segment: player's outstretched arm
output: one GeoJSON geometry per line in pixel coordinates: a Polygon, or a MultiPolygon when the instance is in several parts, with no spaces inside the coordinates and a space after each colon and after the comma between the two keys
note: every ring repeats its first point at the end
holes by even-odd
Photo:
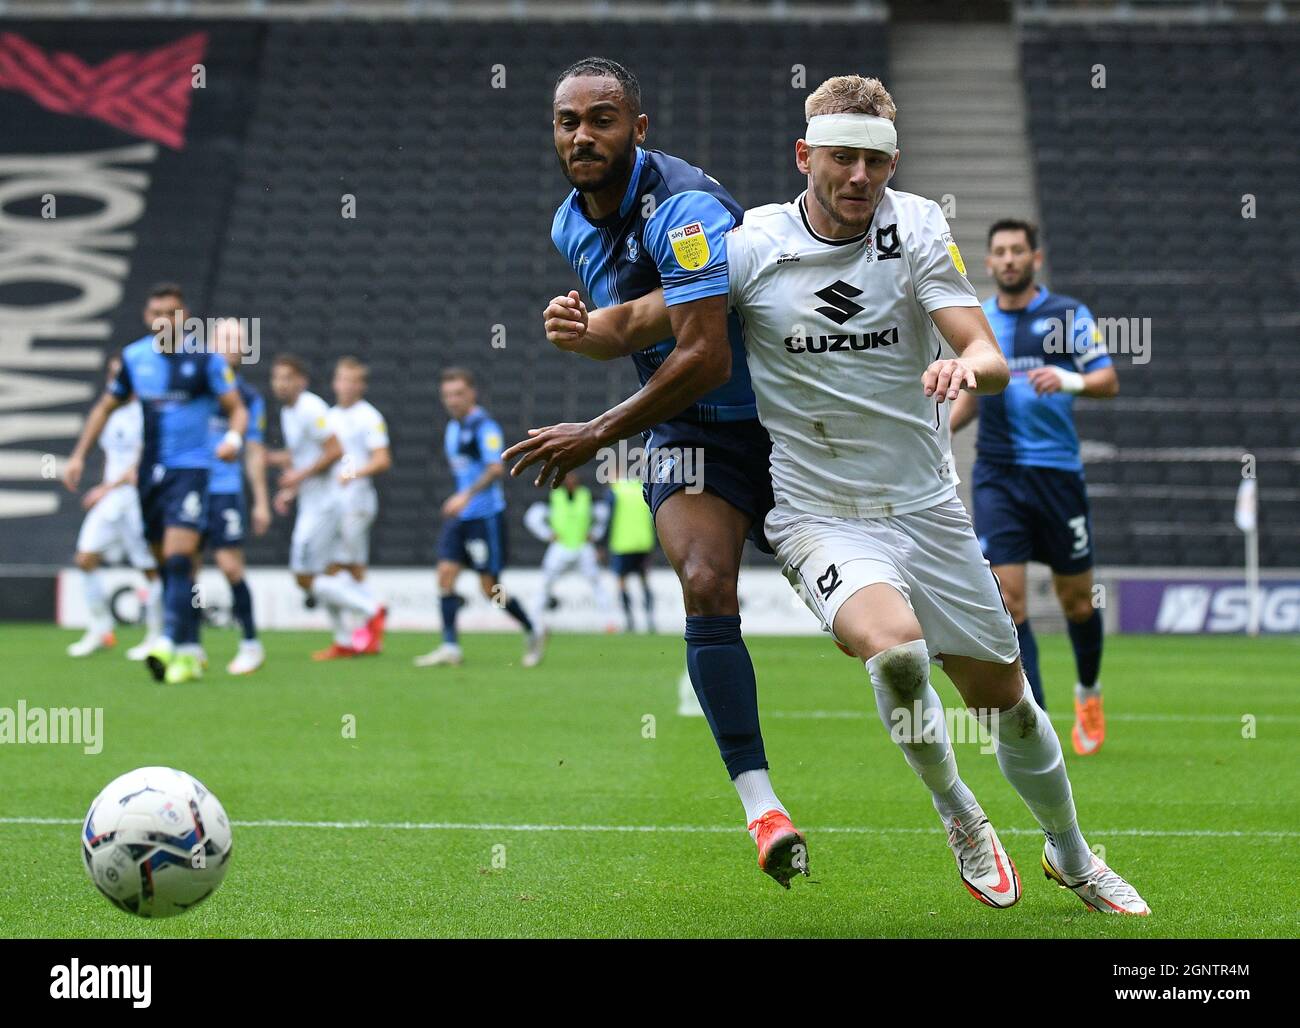
{"type": "Polygon", "coordinates": [[[66,488],[73,493],[77,490],[84,468],[85,458],[91,447],[97,442],[110,415],[125,403],[127,398],[120,398],[109,392],[104,392],[90,411],[80,436],[71,454],[65,464],[62,478],[66,488]]]}
{"type": "Polygon", "coordinates": [[[639,391],[617,406],[587,423],[570,423],[529,430],[529,437],[506,450],[502,457],[507,461],[519,458],[510,470],[513,478],[532,464],[540,464],[535,485],[559,484],[566,473],[590,461],[599,448],[642,431],[680,413],[705,394],[728,381],[731,373],[731,356],[727,325],[728,297],[724,294],[709,296],[672,306],[668,311],[671,334],[677,339],[673,351],[639,391]]]}
{"type": "Polygon", "coordinates": [[[999,393],[1005,389],[1010,379],[1009,369],[982,309],[978,307],[953,306],[936,309],[930,313],[937,328],[958,356],[935,360],[921,376],[926,396],[933,396],[937,402],[956,399],[963,390],[983,395],[999,393]]]}
{"type": "Polygon", "coordinates": [[[657,289],[641,297],[625,303],[589,312],[576,290],[552,300],[544,312],[544,324],[548,340],[557,348],[598,360],[607,360],[625,356],[668,337],[672,330],[667,308],[664,303],[662,289],[657,289]]]}

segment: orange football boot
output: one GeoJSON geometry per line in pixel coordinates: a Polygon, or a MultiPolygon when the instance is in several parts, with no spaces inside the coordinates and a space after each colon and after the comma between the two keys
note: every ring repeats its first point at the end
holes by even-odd
{"type": "Polygon", "coordinates": [[[332,643],[327,648],[314,652],[312,656],[312,661],[326,661],[349,658],[357,656],[357,651],[350,647],[343,646],[337,643],[332,643]]]}
{"type": "Polygon", "coordinates": [[[1074,751],[1081,756],[1093,755],[1099,751],[1105,739],[1105,723],[1101,695],[1099,693],[1081,702],[1076,697],[1075,704],[1076,719],[1071,735],[1074,751]]]}
{"type": "Polygon", "coordinates": [[[803,834],[794,827],[787,815],[773,808],[749,824],[749,830],[757,845],[759,869],[774,879],[785,889],[789,889],[791,879],[797,874],[809,876],[806,840],[803,834]]]}

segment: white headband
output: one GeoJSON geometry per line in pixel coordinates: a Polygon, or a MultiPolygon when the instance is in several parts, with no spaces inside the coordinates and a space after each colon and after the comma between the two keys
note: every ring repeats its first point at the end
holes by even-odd
{"type": "Polygon", "coordinates": [[[841,146],[881,151],[892,155],[897,148],[897,135],[894,123],[887,118],[855,113],[841,113],[813,116],[808,122],[805,139],[809,146],[841,146]]]}

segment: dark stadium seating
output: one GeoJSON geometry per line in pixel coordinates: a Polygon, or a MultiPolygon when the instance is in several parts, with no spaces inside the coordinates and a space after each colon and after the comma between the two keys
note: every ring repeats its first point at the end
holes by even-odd
{"type": "MultiPolygon", "coordinates": [[[[883,25],[700,23],[684,33],[680,24],[494,24],[490,33],[473,22],[303,24],[271,22],[268,27],[257,99],[212,296],[213,308],[261,316],[266,353],[294,351],[308,358],[322,390],[333,357],[351,352],[372,363],[371,399],[390,419],[397,467],[380,483],[382,505],[372,553],[378,564],[426,564],[432,559],[441,501],[453,490],[440,449],[444,419],[437,397],[437,371],[450,364],[468,365],[481,379],[483,401],[514,441],[530,426],[592,417],[636,387],[629,363],[591,363],[554,351],[540,332],[540,312],[549,298],[577,282],[548,239],[552,214],[569,189],[558,170],[550,132],[550,99],[556,73],[575,59],[597,52],[622,61],[640,76],[650,123],[649,144],[678,154],[713,173],[746,206],[792,197],[801,186],[792,157],[807,86],[792,86],[795,65],[804,65],[809,84],[847,68],[884,75],[886,53],[883,25]],[[344,193],[356,196],[356,219],[339,216],[344,193]],[[492,89],[494,65],[504,66],[505,89],[492,89]],[[496,325],[505,326],[505,349],[491,346],[496,325]],[[753,88],[757,69],[766,69],[765,88],[753,88]]],[[[521,513],[538,496],[529,484],[510,484],[513,557],[537,561],[541,547],[522,530],[521,513]]],[[[253,543],[254,562],[282,562],[288,524],[278,524],[269,538],[253,543]]],[[[264,387],[270,365],[262,364],[249,377],[264,387]]]]}
{"type": "Polygon", "coordinates": [[[1121,27],[1026,27],[1022,57],[1039,197],[1055,289],[1086,301],[1099,317],[1152,318],[1151,363],[1137,367],[1120,358],[1121,396],[1112,401],[1080,404],[1078,423],[1083,438],[1119,447],[1115,460],[1090,460],[1087,475],[1100,494],[1093,499],[1097,557],[1105,564],[1233,565],[1241,563],[1242,539],[1232,526],[1233,502],[1241,474],[1240,453],[1257,453],[1261,501],[1261,562],[1293,566],[1300,547],[1300,408],[1292,386],[1300,367],[1295,343],[1300,275],[1294,228],[1300,221],[1300,152],[1292,138],[1300,117],[1300,35],[1295,26],[1121,27]],[[1224,451],[1216,460],[1167,459],[1209,449],[1224,451]],[[1163,459],[1128,459],[1125,452],[1153,448],[1163,451],[1163,459]],[[1243,194],[1256,197],[1257,218],[1242,218],[1243,194]],[[1093,67],[1105,65],[1106,88],[1092,88],[1093,67]]]}

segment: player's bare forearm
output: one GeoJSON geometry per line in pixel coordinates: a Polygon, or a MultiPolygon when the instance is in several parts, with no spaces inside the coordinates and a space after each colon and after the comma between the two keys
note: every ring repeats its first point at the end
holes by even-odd
{"type": "Polygon", "coordinates": [[[601,447],[637,433],[679,414],[702,396],[728,381],[732,369],[726,319],[728,298],[724,295],[703,298],[674,306],[669,310],[670,330],[677,342],[672,352],[641,389],[630,398],[589,422],[559,424],[529,430],[528,438],[514,444],[502,454],[504,461],[515,461],[510,470],[513,478],[535,463],[541,466],[534,481],[537,486],[558,485],[567,473],[591,460],[601,447]]]}
{"type": "Polygon", "coordinates": [[[245,452],[245,470],[250,486],[255,508],[269,506],[269,496],[266,471],[266,450],[262,443],[248,441],[245,452]]]}
{"type": "Polygon", "coordinates": [[[971,340],[959,354],[959,359],[974,371],[976,378],[976,386],[968,391],[977,395],[987,395],[1001,393],[1010,382],[1010,370],[1000,349],[992,340],[983,339],[971,340]]]}
{"type": "Polygon", "coordinates": [[[229,430],[237,433],[242,437],[246,434],[248,425],[248,412],[237,391],[233,389],[219,397],[219,404],[228,421],[229,430]]]}
{"type": "Polygon", "coordinates": [[[370,460],[364,465],[353,472],[353,477],[358,478],[375,477],[388,471],[392,467],[391,450],[386,447],[381,447],[373,452],[370,460]]]}
{"type": "Polygon", "coordinates": [[[62,478],[65,486],[70,492],[76,492],[79,486],[86,454],[99,438],[112,412],[124,404],[125,400],[105,392],[91,409],[72,453],[65,464],[62,478]]]}
{"type": "Polygon", "coordinates": [[[308,470],[307,477],[325,473],[342,458],[342,447],[336,436],[332,435],[323,444],[321,456],[316,461],[308,470]]]}
{"type": "Polygon", "coordinates": [[[93,445],[97,442],[110,415],[125,402],[110,393],[104,393],[90,410],[85,424],[72,453],[73,457],[83,460],[93,445]]]}
{"type": "Polygon", "coordinates": [[[588,312],[576,291],[552,300],[544,312],[544,323],[548,340],[560,349],[596,360],[609,360],[627,355],[670,336],[672,330],[661,288],[642,297],[620,304],[588,312]]]}
{"type": "Polygon", "coordinates": [[[1083,374],[1083,381],[1084,388],[1080,394],[1085,397],[1102,399],[1115,397],[1119,391],[1119,383],[1116,369],[1112,366],[1083,374]]]}
{"type": "MultiPolygon", "coordinates": [[[[728,298],[724,295],[709,297],[668,308],[669,330],[676,339],[674,350],[639,391],[590,423],[600,445],[605,445],[641,432],[680,413],[707,393],[727,382],[731,373],[731,355],[726,322],[728,298]]],[[[653,321],[643,306],[639,331],[646,332],[653,321]]]]}
{"type": "Polygon", "coordinates": [[[1001,393],[1010,381],[1010,372],[993,332],[981,307],[942,307],[930,313],[931,317],[941,334],[957,355],[961,366],[971,373],[960,388],[981,395],[1001,393]]]}
{"type": "Polygon", "coordinates": [[[482,474],[464,491],[469,495],[474,496],[489,488],[493,483],[502,478],[505,472],[504,463],[496,462],[486,466],[482,474]]]}

